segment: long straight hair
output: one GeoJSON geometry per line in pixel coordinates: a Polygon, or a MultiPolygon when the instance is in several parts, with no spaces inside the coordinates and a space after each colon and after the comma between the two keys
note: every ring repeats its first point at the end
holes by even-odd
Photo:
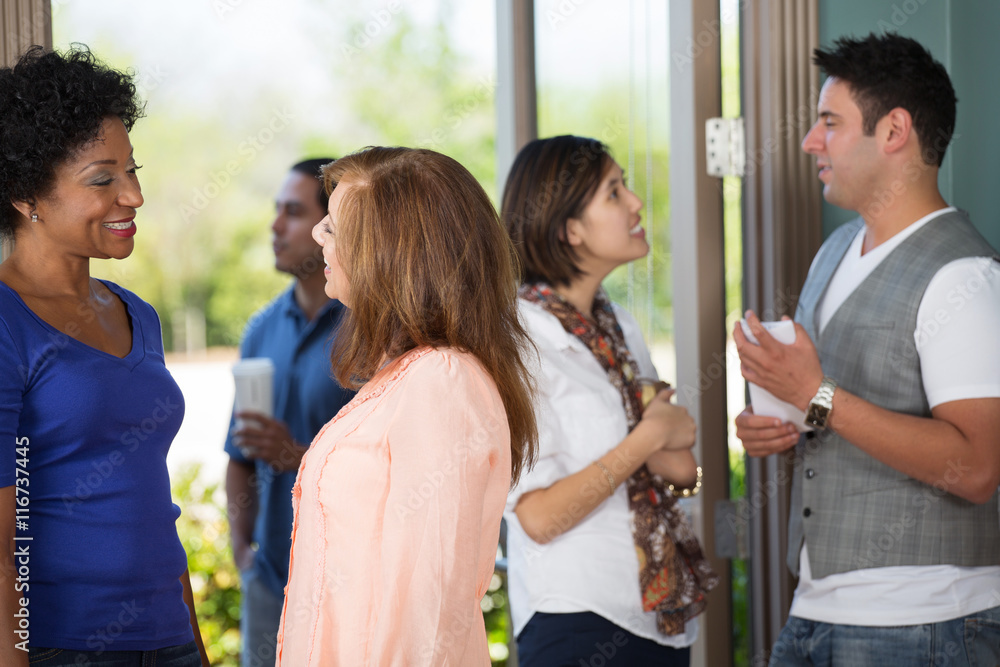
{"type": "Polygon", "coordinates": [[[517,312],[518,260],[512,245],[487,194],[468,170],[451,158],[427,149],[371,147],[339,159],[321,170],[328,194],[341,182],[352,185],[339,203],[337,256],[350,284],[351,306],[340,327],[332,355],[334,374],[343,387],[358,387],[377,372],[386,358],[393,359],[416,347],[455,348],[475,356],[495,382],[506,411],[511,440],[512,486],[534,459],[537,437],[530,376],[523,359],[531,344],[517,312]]]}

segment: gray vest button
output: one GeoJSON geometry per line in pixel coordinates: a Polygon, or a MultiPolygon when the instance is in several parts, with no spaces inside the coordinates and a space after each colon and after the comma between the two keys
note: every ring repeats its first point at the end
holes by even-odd
{"type": "Polygon", "coordinates": [[[809,517],[811,514],[811,509],[807,507],[803,511],[803,516],[805,517],[809,517]]]}
{"type": "Polygon", "coordinates": [[[814,470],[810,468],[805,471],[805,474],[808,479],[812,479],[815,475],[816,474],[814,470]]]}

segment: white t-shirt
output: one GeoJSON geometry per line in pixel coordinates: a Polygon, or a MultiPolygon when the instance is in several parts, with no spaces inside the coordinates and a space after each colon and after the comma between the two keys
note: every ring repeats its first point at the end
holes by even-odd
{"type": "MultiPolygon", "coordinates": [[[[665,636],[656,629],[655,613],[642,611],[638,561],[631,530],[626,485],[621,483],[613,494],[570,530],[544,544],[535,543],[522,529],[514,510],[523,493],[544,488],[583,469],[618,445],[627,435],[628,427],[621,396],[589,349],[578,338],[566,332],[560,322],[539,305],[520,300],[521,318],[538,350],[539,358],[529,355],[532,374],[537,382],[536,415],[539,433],[538,461],[509,494],[505,515],[508,527],[509,594],[515,635],[519,634],[535,612],[561,613],[594,612],[634,634],[667,646],[682,647],[691,645],[697,637],[697,619],[688,622],[682,635],[665,636]]],[[[637,323],[627,312],[616,306],[615,311],[627,344],[644,377],[658,377],[637,323]]]]}
{"type": "MultiPolygon", "coordinates": [[[[873,626],[914,625],[946,621],[1000,605],[1000,566],[962,567],[949,565],[884,567],[855,570],[812,580],[807,548],[804,543],[800,555],[800,575],[790,612],[792,616],[825,623],[873,626]]],[[[1000,327],[1000,265],[989,258],[966,258],[947,263],[931,280],[920,303],[914,337],[920,361],[924,388],[931,408],[946,402],[965,399],[1000,397],[1000,347],[995,336],[1000,327]]],[[[861,229],[838,267],[817,310],[819,331],[825,327],[839,307],[895,247],[931,220],[955,209],[950,206],[924,217],[862,256],[865,228],[861,229]]]]}

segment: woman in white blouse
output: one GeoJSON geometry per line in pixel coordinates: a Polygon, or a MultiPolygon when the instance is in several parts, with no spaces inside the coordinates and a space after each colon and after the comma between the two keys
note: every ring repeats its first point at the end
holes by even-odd
{"type": "Polygon", "coordinates": [[[705,608],[705,593],[716,581],[674,496],[688,493],[700,483],[700,472],[690,451],[695,441],[695,423],[684,408],[671,404],[672,390],[661,390],[644,407],[640,378],[655,378],[656,373],[636,322],[627,312],[609,302],[600,282],[615,268],[650,252],[640,218],[641,200],[625,186],[622,170],[600,142],[571,135],[530,142],[516,158],[504,191],[502,217],[519,253],[525,274],[520,293],[520,313],[538,351],[534,369],[539,440],[538,462],[511,491],[507,505],[510,599],[521,667],[592,664],[599,655],[601,665],[686,665],[698,629],[694,617],[705,608]]]}

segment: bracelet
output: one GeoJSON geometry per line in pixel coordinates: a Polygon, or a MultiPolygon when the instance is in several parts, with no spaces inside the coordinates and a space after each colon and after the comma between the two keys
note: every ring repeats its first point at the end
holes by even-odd
{"type": "Polygon", "coordinates": [[[697,466],[697,475],[694,487],[688,488],[684,488],[679,490],[675,488],[673,484],[668,484],[667,489],[676,497],[691,497],[699,493],[702,485],[702,481],[703,471],[701,466],[697,466]]]}
{"type": "Polygon", "coordinates": [[[613,495],[617,484],[616,480],[613,474],[604,464],[599,461],[594,461],[594,463],[604,474],[609,486],[609,496],[613,495]]]}

